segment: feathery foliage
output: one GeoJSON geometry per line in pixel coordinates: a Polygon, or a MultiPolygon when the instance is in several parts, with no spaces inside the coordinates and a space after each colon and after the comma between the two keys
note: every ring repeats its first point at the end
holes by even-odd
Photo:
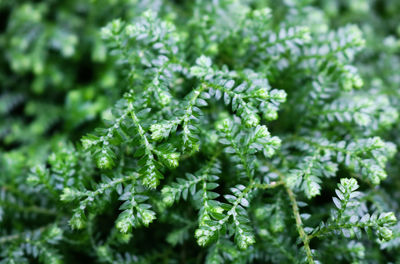
{"type": "Polygon", "coordinates": [[[55,1],[0,1],[0,214],[0,263],[381,263],[400,263],[400,190],[400,168],[398,164],[400,93],[400,27],[398,19],[400,5],[397,0],[307,0],[295,1],[227,0],[199,1],[137,0],[55,1]]]}

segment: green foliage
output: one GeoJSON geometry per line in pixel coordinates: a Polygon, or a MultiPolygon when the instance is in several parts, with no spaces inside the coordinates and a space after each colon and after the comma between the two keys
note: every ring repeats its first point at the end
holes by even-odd
{"type": "Polygon", "coordinates": [[[397,0],[334,0],[270,1],[252,0],[186,1],[149,0],[45,1],[0,1],[0,220],[0,263],[361,263],[400,263],[399,191],[400,187],[398,158],[400,93],[400,27],[398,23],[399,4],[397,0]]]}
{"type": "Polygon", "coordinates": [[[369,215],[368,213],[361,216],[359,216],[360,212],[359,208],[362,204],[357,199],[362,193],[356,191],[359,187],[356,180],[343,178],[336,191],[337,197],[333,197],[333,201],[337,209],[332,216],[332,221],[326,224],[322,222],[318,228],[311,234],[311,237],[318,237],[330,232],[341,232],[346,237],[350,237],[356,235],[359,237],[361,236],[361,229],[375,229],[379,238],[383,240],[388,240],[392,239],[392,232],[388,227],[393,226],[397,221],[393,212],[387,213],[375,214],[369,215]]]}

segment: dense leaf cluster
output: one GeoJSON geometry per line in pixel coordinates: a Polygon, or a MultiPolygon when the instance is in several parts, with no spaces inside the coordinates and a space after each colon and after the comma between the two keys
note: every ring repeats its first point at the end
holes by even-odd
{"type": "Polygon", "coordinates": [[[4,0],[0,4],[0,263],[379,263],[400,263],[400,225],[396,218],[400,216],[400,168],[398,164],[400,92],[400,27],[398,17],[400,2],[396,0],[284,0],[220,0],[200,1],[137,0],[55,1],[4,0]]]}

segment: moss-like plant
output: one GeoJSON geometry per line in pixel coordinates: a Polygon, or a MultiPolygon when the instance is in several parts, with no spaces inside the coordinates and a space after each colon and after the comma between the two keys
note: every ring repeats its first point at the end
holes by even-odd
{"type": "Polygon", "coordinates": [[[400,27],[396,19],[400,6],[397,0],[317,1],[234,0],[202,1],[133,0],[47,1],[0,1],[0,263],[372,263],[400,263],[400,226],[395,218],[399,216],[400,181],[396,150],[400,142],[398,121],[400,76],[400,27]]]}

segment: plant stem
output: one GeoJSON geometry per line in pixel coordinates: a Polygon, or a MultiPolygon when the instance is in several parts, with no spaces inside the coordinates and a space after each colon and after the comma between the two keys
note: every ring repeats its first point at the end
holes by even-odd
{"type": "Polygon", "coordinates": [[[292,208],[292,212],[295,219],[296,225],[297,230],[300,237],[303,242],[307,257],[307,260],[309,264],[315,264],[309,244],[309,238],[306,234],[303,228],[303,226],[296,199],[295,195],[292,190],[288,187],[284,180],[286,178],[285,177],[275,166],[268,162],[267,164],[270,169],[278,175],[289,197],[291,204],[292,208]]]}

